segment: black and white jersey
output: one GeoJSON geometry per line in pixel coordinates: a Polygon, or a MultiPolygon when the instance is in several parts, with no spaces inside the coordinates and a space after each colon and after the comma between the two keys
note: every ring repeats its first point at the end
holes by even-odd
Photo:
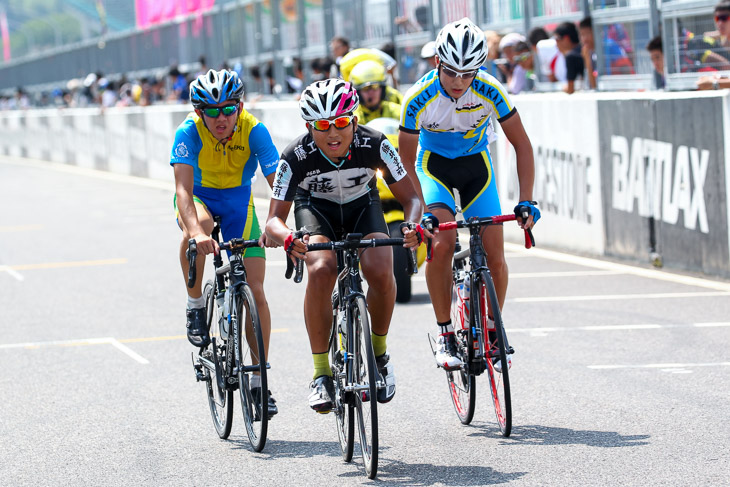
{"type": "Polygon", "coordinates": [[[295,140],[283,151],[273,186],[273,199],[293,201],[297,192],[304,192],[308,195],[341,204],[346,204],[366,194],[376,186],[376,171],[380,169],[386,182],[393,183],[406,177],[406,171],[395,148],[383,134],[369,127],[358,126],[356,130],[349,154],[338,167],[323,156],[309,133],[295,140]]]}

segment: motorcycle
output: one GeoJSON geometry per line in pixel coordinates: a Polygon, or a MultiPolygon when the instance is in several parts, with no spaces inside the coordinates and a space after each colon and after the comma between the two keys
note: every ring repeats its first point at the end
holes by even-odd
{"type": "MultiPolygon", "coordinates": [[[[380,172],[378,172],[377,185],[385,219],[391,236],[400,235],[400,224],[405,221],[404,209],[389,189],[380,172]]],[[[407,271],[407,261],[408,257],[406,249],[401,247],[393,247],[393,270],[397,286],[396,303],[408,303],[412,297],[412,288],[411,277],[407,271]]],[[[383,133],[397,150],[398,146],[398,121],[390,118],[376,118],[366,125],[383,133]]],[[[418,267],[421,267],[426,258],[426,244],[421,244],[417,251],[417,259],[418,267]]]]}

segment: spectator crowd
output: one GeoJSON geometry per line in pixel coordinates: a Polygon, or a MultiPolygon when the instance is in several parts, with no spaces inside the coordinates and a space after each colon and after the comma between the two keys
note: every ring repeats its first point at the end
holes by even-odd
{"type": "MultiPolygon", "coordinates": [[[[645,53],[636,52],[640,47],[622,23],[602,25],[600,31],[601,56],[597,55],[595,34],[592,20],[589,15],[577,23],[565,22],[532,28],[528,33],[485,31],[490,53],[483,68],[503,83],[512,94],[536,91],[563,91],[569,94],[581,90],[596,90],[599,75],[632,75],[637,73],[636,64],[649,58],[654,73],[654,86],[659,89],[666,88],[666,69],[661,35],[653,37],[644,47],[645,53]]],[[[105,108],[112,107],[143,106],[162,103],[188,103],[190,81],[209,69],[202,55],[192,69],[174,65],[159,74],[131,78],[105,75],[96,71],[52,90],[31,92],[19,86],[13,95],[0,95],[0,110],[23,109],[33,106],[67,108],[97,106],[105,108]]],[[[310,60],[306,69],[301,58],[286,59],[284,63],[284,78],[277,83],[273,61],[246,69],[238,62],[231,67],[225,63],[218,68],[234,69],[246,84],[246,93],[254,98],[266,95],[297,96],[308,82],[338,76],[348,79],[349,73],[357,63],[366,60],[375,60],[384,66],[388,76],[388,85],[397,88],[399,83],[395,48],[391,43],[378,49],[352,49],[347,37],[335,36],[329,43],[329,55],[310,60]]],[[[713,17],[715,30],[697,33],[681,26],[676,36],[678,65],[674,69],[682,73],[699,73],[696,89],[730,88],[730,80],[721,73],[730,70],[730,0],[722,0],[714,8],[713,17]]],[[[431,41],[423,45],[415,74],[419,77],[436,66],[435,43],[431,41]]],[[[403,19],[396,19],[396,24],[405,29],[407,25],[403,19]]]]}

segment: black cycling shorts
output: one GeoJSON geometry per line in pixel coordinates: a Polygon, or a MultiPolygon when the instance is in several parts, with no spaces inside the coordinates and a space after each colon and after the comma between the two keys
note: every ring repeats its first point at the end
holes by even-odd
{"type": "Polygon", "coordinates": [[[310,235],[323,235],[332,241],[341,240],[349,233],[360,233],[364,236],[373,233],[381,233],[388,234],[387,226],[376,187],[367,194],[343,205],[319,198],[315,198],[304,192],[297,192],[294,200],[295,206],[295,222],[297,229],[305,228],[310,235]]]}

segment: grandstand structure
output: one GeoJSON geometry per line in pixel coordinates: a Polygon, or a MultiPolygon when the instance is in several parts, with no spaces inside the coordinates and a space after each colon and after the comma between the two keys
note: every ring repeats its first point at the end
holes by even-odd
{"type": "MultiPolygon", "coordinates": [[[[84,37],[69,43],[57,32],[59,26],[47,21],[49,31],[54,30],[53,41],[33,49],[19,50],[8,59],[0,57],[0,92],[10,94],[20,86],[29,92],[62,88],[70,79],[82,79],[91,72],[102,72],[107,78],[162,76],[174,65],[184,72],[192,72],[200,68],[198,61],[203,55],[209,67],[218,67],[224,63],[239,67],[244,78],[270,64],[275,84],[283,85],[291,72],[294,58],[302,60],[306,82],[311,79],[311,61],[329,55],[328,42],[335,34],[349,38],[353,47],[381,47],[392,43],[399,66],[399,78],[404,85],[414,82],[420,74],[420,48],[434,38],[439,28],[446,23],[467,16],[484,28],[502,33],[517,32],[525,34],[535,26],[544,26],[548,32],[562,21],[578,21],[587,15],[592,15],[598,58],[598,90],[647,89],[653,87],[654,77],[646,43],[660,33],[664,42],[667,89],[684,89],[692,87],[698,70],[683,60],[693,53],[685,40],[689,34],[700,35],[714,29],[712,14],[716,1],[698,0],[195,0],[191,1],[161,0],[110,1],[106,0],[64,0],[57,3],[74,16],[84,18],[84,37]],[[623,71],[612,68],[607,42],[619,43],[628,60],[623,71]]],[[[23,33],[18,26],[30,20],[11,13],[6,21],[10,39],[23,33]]],[[[270,93],[269,83],[261,83],[261,91],[270,93]]],[[[8,0],[0,0],[1,10],[8,0]]]]}

